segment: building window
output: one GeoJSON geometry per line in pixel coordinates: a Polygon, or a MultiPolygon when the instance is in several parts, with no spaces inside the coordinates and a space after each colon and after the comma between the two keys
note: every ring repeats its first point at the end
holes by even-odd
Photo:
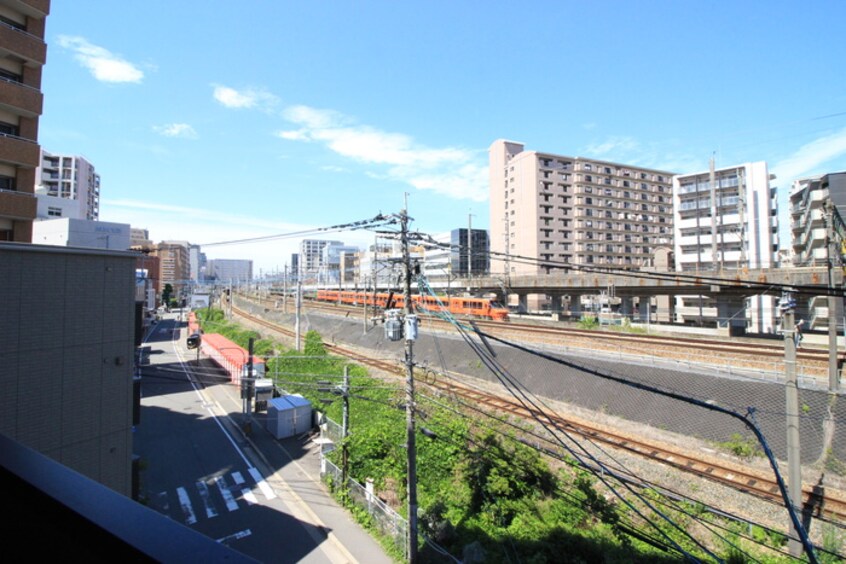
{"type": "Polygon", "coordinates": [[[53,207],[48,207],[47,211],[47,215],[51,217],[60,217],[62,216],[62,212],[61,208],[53,207]]]}
{"type": "Polygon", "coordinates": [[[12,191],[16,191],[16,185],[15,178],[10,176],[0,175],[0,190],[12,191]]]}
{"type": "Polygon", "coordinates": [[[0,135],[15,136],[15,137],[19,136],[19,129],[17,125],[12,124],[4,122],[0,122],[0,135]]]}

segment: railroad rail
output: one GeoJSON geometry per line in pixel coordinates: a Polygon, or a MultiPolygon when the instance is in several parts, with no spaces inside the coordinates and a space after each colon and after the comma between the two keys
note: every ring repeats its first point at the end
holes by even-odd
{"type": "MultiPolygon", "coordinates": [[[[784,373],[784,348],[782,342],[723,340],[660,335],[636,334],[622,332],[589,330],[572,327],[558,327],[509,321],[505,322],[478,319],[473,322],[487,332],[498,336],[511,337],[523,342],[528,341],[559,345],[564,342],[573,348],[581,347],[610,352],[642,356],[646,350],[651,356],[673,360],[684,359],[687,361],[733,368],[741,368],[776,373],[784,373]]],[[[797,366],[800,376],[815,379],[819,385],[827,385],[829,362],[827,349],[803,347],[797,351],[797,366]]],[[[348,316],[362,316],[363,307],[314,301],[308,301],[308,309],[315,310],[341,312],[348,316]]],[[[437,317],[418,313],[424,322],[435,328],[448,328],[449,324],[437,317]]],[[[846,360],[846,353],[840,352],[838,356],[839,364],[846,360]]]]}
{"type": "MultiPolygon", "coordinates": [[[[686,451],[676,446],[670,446],[594,424],[570,415],[564,416],[528,410],[517,402],[457,384],[421,379],[422,383],[442,392],[459,396],[475,405],[482,405],[529,420],[543,420],[569,432],[695,475],[779,505],[783,504],[779,489],[773,477],[763,472],[726,461],[711,459],[704,460],[702,454],[686,451]]],[[[817,507],[822,515],[838,522],[846,522],[846,492],[827,489],[824,495],[812,486],[803,485],[803,500],[806,506],[817,507]]],[[[334,344],[324,343],[327,350],[378,370],[404,377],[406,368],[398,363],[372,359],[354,350],[334,344]]],[[[253,323],[289,337],[295,337],[295,333],[291,330],[233,306],[233,313],[253,323]]]]}

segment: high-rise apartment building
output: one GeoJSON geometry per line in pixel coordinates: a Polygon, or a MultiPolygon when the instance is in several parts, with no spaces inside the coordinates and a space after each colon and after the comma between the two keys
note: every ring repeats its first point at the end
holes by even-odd
{"type": "Polygon", "coordinates": [[[244,259],[209,259],[207,262],[207,277],[213,279],[218,282],[229,284],[249,283],[253,278],[253,261],[244,259]]]}
{"type": "Polygon", "coordinates": [[[38,200],[37,217],[41,219],[54,219],[60,217],[95,221],[99,220],[100,178],[92,164],[82,156],[52,154],[42,149],[39,167],[36,172],[36,186],[35,190],[38,200]]]}
{"type": "Polygon", "coordinates": [[[201,245],[191,244],[189,248],[190,278],[196,282],[202,282],[206,278],[207,270],[207,257],[201,250],[201,245]]]}
{"type": "Polygon", "coordinates": [[[835,222],[834,212],[828,215],[828,206],[833,206],[840,218],[846,219],[846,172],[839,172],[794,181],[790,196],[791,230],[791,245],[793,252],[793,266],[805,266],[824,265],[828,262],[829,250],[826,244],[828,240],[829,222],[835,222]]]}
{"type": "MultiPolygon", "coordinates": [[[[766,162],[756,162],[673,177],[674,221],[675,233],[674,251],[676,270],[686,272],[714,272],[775,267],[778,250],[776,189],[770,187],[770,177],[766,162]]],[[[766,296],[756,296],[747,300],[745,316],[748,330],[755,332],[771,332],[775,326],[775,312],[773,298],[766,296]]],[[[729,323],[716,309],[716,303],[697,297],[677,297],[676,311],[677,321],[707,318],[710,322],[729,323]]]]}
{"type": "Polygon", "coordinates": [[[778,248],[776,220],[777,212],[776,190],[770,187],[768,170],[765,161],[713,170],[677,176],[673,178],[675,218],[675,257],[678,270],[683,271],[736,269],[745,268],[768,268],[773,266],[778,248]]]}
{"type": "MultiPolygon", "coordinates": [[[[794,181],[790,196],[792,262],[794,266],[827,266],[832,269],[841,267],[843,254],[846,250],[843,245],[846,235],[846,172],[838,172],[794,181]]],[[[808,327],[814,329],[828,325],[831,320],[843,319],[843,300],[822,296],[811,298],[801,306],[807,306],[808,327]]]]}
{"type": "Polygon", "coordinates": [[[338,241],[306,239],[301,241],[299,256],[299,273],[304,282],[307,281],[316,282],[319,274],[324,266],[323,259],[324,258],[323,249],[328,245],[337,245],[342,246],[344,242],[338,241]]]}
{"type": "Polygon", "coordinates": [[[489,152],[490,224],[491,274],[529,275],[549,272],[552,268],[526,261],[524,257],[552,263],[635,269],[650,263],[654,246],[672,242],[672,172],[577,157],[571,157],[525,150],[522,144],[498,139],[491,146],[489,152]]]}
{"type": "Polygon", "coordinates": [[[459,276],[476,276],[487,275],[490,271],[490,252],[488,234],[487,230],[477,229],[460,228],[450,231],[450,270],[452,274],[459,276]]]}
{"type": "Polygon", "coordinates": [[[189,243],[180,241],[163,241],[151,249],[150,255],[158,257],[160,267],[159,278],[162,289],[169,283],[174,290],[173,297],[182,297],[190,279],[189,243]]]}
{"type": "Polygon", "coordinates": [[[321,266],[319,274],[319,282],[323,284],[337,284],[344,281],[353,281],[356,274],[345,271],[345,267],[349,266],[352,262],[351,258],[358,254],[360,250],[358,247],[339,244],[334,241],[322,248],[321,266]]]}
{"type": "Polygon", "coordinates": [[[31,242],[33,222],[37,212],[37,201],[35,195],[35,178],[40,156],[37,139],[39,118],[42,112],[43,96],[41,92],[42,68],[46,61],[45,24],[50,8],[50,0],[0,0],[0,241],[31,242]]]}

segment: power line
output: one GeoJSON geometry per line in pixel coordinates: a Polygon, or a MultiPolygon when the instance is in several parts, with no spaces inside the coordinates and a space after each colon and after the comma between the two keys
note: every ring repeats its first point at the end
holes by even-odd
{"type": "Polygon", "coordinates": [[[372,229],[378,227],[385,226],[397,223],[397,219],[390,216],[385,216],[380,213],[375,217],[370,219],[351,222],[337,225],[294,232],[248,238],[233,240],[227,240],[202,244],[198,246],[205,247],[232,245],[262,242],[301,237],[323,233],[357,230],[362,229],[372,229]]]}

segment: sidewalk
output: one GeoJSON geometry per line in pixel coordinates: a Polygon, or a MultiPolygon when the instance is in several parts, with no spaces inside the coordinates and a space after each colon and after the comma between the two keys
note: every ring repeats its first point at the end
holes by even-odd
{"type": "MultiPolygon", "coordinates": [[[[345,555],[347,563],[390,563],[395,562],[385,552],[376,540],[356,522],[347,510],[336,502],[321,481],[319,447],[307,437],[294,437],[278,440],[265,427],[266,413],[255,413],[252,417],[250,434],[243,433],[243,414],[230,411],[229,418],[233,427],[237,427],[244,442],[249,448],[254,463],[277,493],[292,500],[308,516],[310,521],[322,528],[338,553],[345,555]]],[[[205,389],[214,396],[221,393],[238,396],[239,391],[232,386],[218,386],[205,389]]]]}

